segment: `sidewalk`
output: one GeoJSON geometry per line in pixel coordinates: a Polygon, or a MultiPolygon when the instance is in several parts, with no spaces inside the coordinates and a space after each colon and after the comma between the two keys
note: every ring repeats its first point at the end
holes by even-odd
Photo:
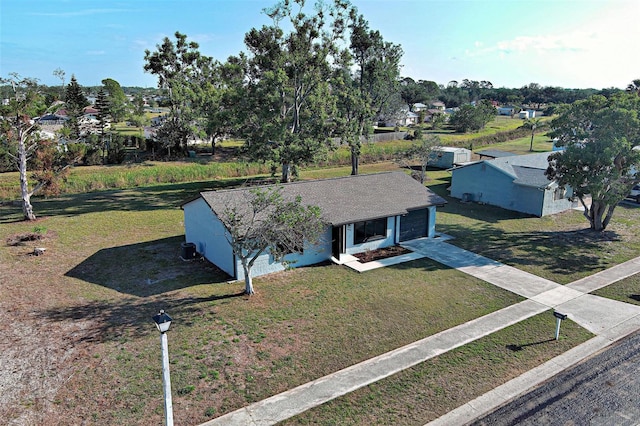
{"type": "Polygon", "coordinates": [[[560,371],[640,328],[640,307],[586,294],[592,288],[598,288],[640,272],[640,257],[605,271],[564,286],[464,250],[441,241],[422,239],[404,245],[416,252],[451,267],[523,296],[529,299],[360,363],[258,402],[202,424],[201,426],[228,425],[272,425],[355,390],[540,313],[552,309],[568,314],[569,318],[598,336],[587,342],[470,402],[431,423],[435,425],[462,424],[491,410],[560,371]]]}

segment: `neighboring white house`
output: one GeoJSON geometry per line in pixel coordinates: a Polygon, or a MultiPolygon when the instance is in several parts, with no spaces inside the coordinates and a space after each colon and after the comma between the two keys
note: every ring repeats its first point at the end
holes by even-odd
{"type": "Polygon", "coordinates": [[[511,116],[513,116],[515,113],[515,107],[511,106],[501,106],[503,107],[498,107],[497,110],[498,115],[511,116]]]}
{"type": "MultiPolygon", "coordinates": [[[[297,182],[282,185],[283,197],[301,197],[302,204],[319,206],[322,219],[327,225],[323,238],[316,246],[305,246],[303,254],[290,254],[285,259],[291,266],[298,267],[333,260],[338,262],[346,255],[392,246],[401,242],[424,237],[435,238],[436,206],[443,206],[446,201],[403,172],[392,172],[375,174],[350,176],[340,178],[297,182]]],[[[235,279],[244,279],[243,268],[227,240],[228,232],[218,216],[229,207],[246,205],[245,193],[253,188],[249,187],[229,190],[202,192],[198,198],[183,204],[186,242],[195,244],[196,251],[235,279]]],[[[267,253],[258,258],[253,266],[252,275],[256,276],[283,270],[284,266],[267,253]]]]}
{"type": "Polygon", "coordinates": [[[429,160],[427,165],[431,166],[446,169],[452,168],[456,165],[461,165],[471,161],[472,151],[465,148],[457,147],[437,147],[432,152],[432,156],[429,160]]]}

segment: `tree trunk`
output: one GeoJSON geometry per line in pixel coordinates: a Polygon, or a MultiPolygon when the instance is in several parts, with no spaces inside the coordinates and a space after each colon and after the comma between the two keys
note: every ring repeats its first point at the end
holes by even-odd
{"type": "Polygon", "coordinates": [[[355,147],[352,147],[351,152],[351,164],[352,168],[351,175],[358,175],[359,170],[359,157],[357,153],[354,148],[355,147]]]}
{"type": "Polygon", "coordinates": [[[251,267],[247,264],[243,264],[243,268],[245,276],[245,294],[250,295],[251,295],[255,294],[252,281],[251,272],[251,267]]]}
{"type": "Polygon", "coordinates": [[[605,227],[603,223],[603,218],[607,205],[600,201],[592,200],[591,206],[589,210],[588,218],[591,225],[591,229],[595,231],[600,232],[604,231],[605,227]]]}
{"type": "Polygon", "coordinates": [[[534,130],[532,130],[530,145],[530,150],[528,151],[532,152],[533,150],[534,133],[534,130]]]}
{"type": "Polygon", "coordinates": [[[282,173],[281,182],[283,183],[287,183],[291,182],[291,167],[290,163],[286,162],[282,162],[282,173]]]}
{"type": "Polygon", "coordinates": [[[19,164],[19,171],[22,202],[22,208],[25,220],[28,220],[32,221],[36,219],[30,200],[31,193],[30,195],[28,188],[27,165],[27,150],[24,142],[21,137],[18,148],[19,164]]]}

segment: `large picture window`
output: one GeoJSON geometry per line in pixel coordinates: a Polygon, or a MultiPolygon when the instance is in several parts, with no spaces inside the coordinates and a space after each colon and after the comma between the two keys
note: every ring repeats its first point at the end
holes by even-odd
{"type": "Polygon", "coordinates": [[[386,238],[387,218],[382,218],[380,219],[371,220],[360,222],[356,222],[354,225],[354,244],[359,244],[367,242],[386,238]]]}

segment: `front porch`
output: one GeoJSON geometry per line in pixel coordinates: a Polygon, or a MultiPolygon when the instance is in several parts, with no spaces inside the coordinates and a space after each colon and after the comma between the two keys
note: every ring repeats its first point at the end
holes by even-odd
{"type": "Polygon", "coordinates": [[[368,262],[362,262],[355,256],[348,254],[340,254],[339,260],[332,256],[331,261],[339,265],[344,265],[360,273],[384,267],[398,264],[427,257],[426,251],[432,249],[435,244],[454,238],[445,234],[437,234],[432,238],[425,237],[400,243],[399,245],[411,251],[411,253],[404,254],[368,262]]]}

